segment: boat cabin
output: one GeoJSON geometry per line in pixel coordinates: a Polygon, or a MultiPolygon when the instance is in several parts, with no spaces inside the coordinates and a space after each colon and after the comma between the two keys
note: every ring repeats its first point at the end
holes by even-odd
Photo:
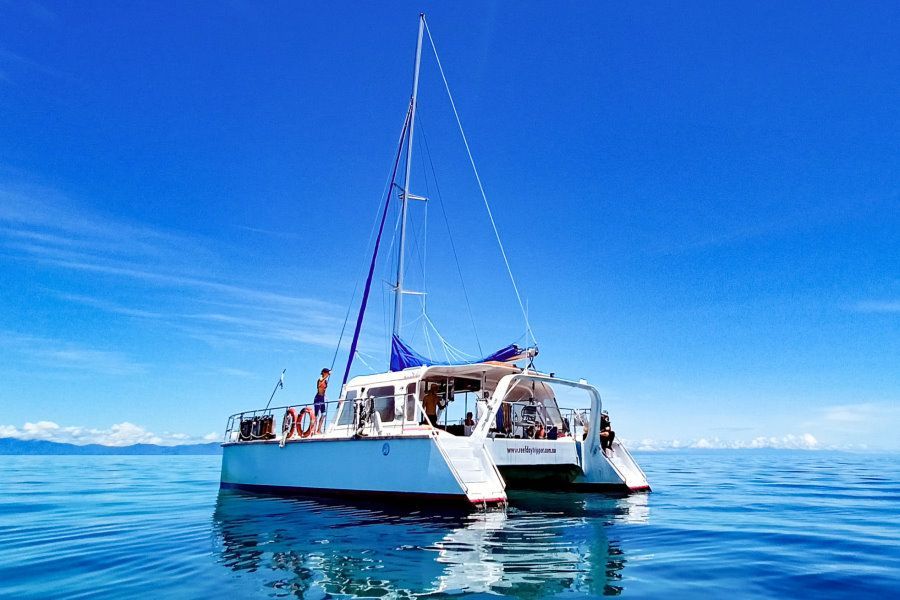
{"type": "Polygon", "coordinates": [[[573,385],[546,375],[524,370],[512,364],[498,363],[479,363],[474,365],[415,367],[401,371],[354,377],[347,383],[330,419],[326,435],[336,437],[355,435],[401,435],[437,429],[447,434],[459,436],[470,436],[480,424],[486,428],[485,437],[528,439],[559,439],[571,436],[585,422],[591,406],[589,393],[583,390],[576,400],[568,389],[573,385]],[[502,380],[508,375],[517,375],[506,386],[499,407],[492,407],[490,403],[502,380]],[[563,398],[576,401],[561,408],[559,401],[563,398]],[[429,417],[426,407],[436,405],[437,410],[429,417]],[[490,418],[490,425],[483,422],[490,418]]]}

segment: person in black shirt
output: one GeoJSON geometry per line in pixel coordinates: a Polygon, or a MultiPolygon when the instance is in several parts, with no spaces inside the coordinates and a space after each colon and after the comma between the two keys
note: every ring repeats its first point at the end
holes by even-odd
{"type": "Polygon", "coordinates": [[[610,450],[615,437],[615,433],[611,428],[611,422],[607,411],[603,410],[601,413],[600,424],[599,426],[600,430],[599,434],[601,447],[606,455],[609,448],[610,450]]]}

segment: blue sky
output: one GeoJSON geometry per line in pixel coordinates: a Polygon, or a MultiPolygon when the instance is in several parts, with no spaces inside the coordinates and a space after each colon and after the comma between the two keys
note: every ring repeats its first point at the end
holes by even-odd
{"type": "MultiPolygon", "coordinates": [[[[900,10],[895,3],[614,4],[353,4],[339,8],[234,1],[221,4],[0,2],[0,434],[80,441],[184,441],[222,430],[227,414],[264,403],[281,368],[289,369],[282,401],[309,402],[319,368],[330,364],[350,297],[367,260],[369,236],[408,99],[417,13],[425,10],[541,349],[539,368],[598,384],[621,436],[643,446],[727,445],[900,448],[900,69],[900,10]]],[[[423,256],[431,317],[446,339],[473,355],[477,350],[437,197],[438,188],[460,259],[481,345],[488,351],[522,337],[524,327],[434,64],[426,52],[420,94],[420,129],[413,190],[431,198],[428,217],[416,208],[410,282],[421,286],[423,256]]],[[[384,364],[387,261],[382,261],[362,344],[367,363],[384,364]]],[[[410,309],[409,338],[424,340],[410,309]]]]}

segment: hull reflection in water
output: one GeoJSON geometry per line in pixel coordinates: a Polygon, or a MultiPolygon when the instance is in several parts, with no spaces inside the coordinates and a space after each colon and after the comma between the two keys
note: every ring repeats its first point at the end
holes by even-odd
{"type": "Polygon", "coordinates": [[[394,511],[382,505],[351,506],[331,501],[275,497],[232,490],[220,490],[214,517],[218,560],[228,568],[273,590],[276,595],[409,596],[425,593],[489,592],[528,598],[539,598],[575,592],[588,595],[617,594],[626,559],[616,543],[607,538],[604,523],[646,519],[646,496],[619,498],[524,492],[516,495],[516,506],[502,512],[448,514],[394,511]]]}

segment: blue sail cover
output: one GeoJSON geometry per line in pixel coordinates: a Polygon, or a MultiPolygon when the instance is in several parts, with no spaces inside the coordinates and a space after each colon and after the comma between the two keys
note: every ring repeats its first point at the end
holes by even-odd
{"type": "Polygon", "coordinates": [[[504,362],[522,353],[523,349],[513,343],[483,358],[471,361],[451,362],[433,360],[418,353],[410,347],[397,336],[393,334],[390,365],[390,371],[400,371],[407,368],[419,366],[444,366],[474,364],[493,361],[504,362]]]}

